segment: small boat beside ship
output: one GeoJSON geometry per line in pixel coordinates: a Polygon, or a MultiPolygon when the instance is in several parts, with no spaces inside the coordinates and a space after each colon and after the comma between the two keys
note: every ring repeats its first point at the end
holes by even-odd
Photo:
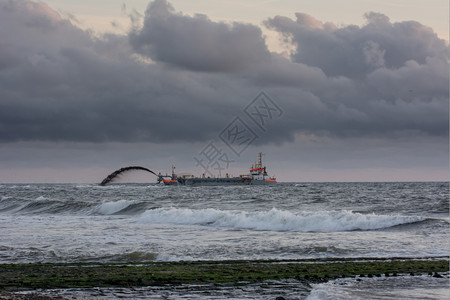
{"type": "Polygon", "coordinates": [[[238,177],[230,177],[227,173],[225,177],[207,177],[205,173],[200,177],[196,177],[192,175],[182,175],[178,176],[175,172],[175,167],[172,166],[172,176],[166,175],[158,174],[158,183],[163,183],[166,185],[181,185],[196,186],[229,185],[268,185],[277,183],[276,178],[268,175],[266,167],[263,164],[262,159],[263,153],[258,153],[258,160],[249,170],[249,174],[241,175],[238,177]]]}

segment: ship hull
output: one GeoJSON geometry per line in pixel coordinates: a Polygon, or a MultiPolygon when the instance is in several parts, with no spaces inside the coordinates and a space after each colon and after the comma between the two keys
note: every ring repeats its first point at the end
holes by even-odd
{"type": "Polygon", "coordinates": [[[167,181],[164,182],[165,185],[175,185],[198,186],[224,186],[231,185],[229,186],[250,185],[269,185],[276,184],[276,181],[261,180],[257,180],[249,178],[234,177],[232,178],[179,178],[175,180],[167,181]]]}
{"type": "Polygon", "coordinates": [[[258,153],[258,162],[252,165],[252,166],[249,170],[250,174],[244,175],[237,177],[229,177],[228,175],[224,178],[206,177],[204,173],[202,177],[195,177],[192,175],[177,176],[174,171],[176,167],[172,165],[172,176],[158,174],[158,182],[162,182],[166,185],[174,185],[197,186],[224,186],[231,185],[229,186],[246,185],[271,185],[277,183],[275,177],[271,177],[267,174],[266,167],[262,163],[262,153],[258,153]]]}

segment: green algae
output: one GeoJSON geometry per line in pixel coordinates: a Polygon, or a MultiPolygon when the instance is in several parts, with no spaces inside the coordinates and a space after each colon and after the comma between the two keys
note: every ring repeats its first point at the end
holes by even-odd
{"type": "Polygon", "coordinates": [[[443,257],[432,259],[393,258],[387,259],[363,259],[267,260],[172,262],[157,262],[118,264],[44,264],[40,263],[32,264],[0,264],[0,290],[18,290],[25,289],[111,287],[127,287],[190,284],[224,283],[239,284],[267,280],[290,279],[304,280],[311,282],[320,282],[341,277],[363,277],[396,276],[400,274],[416,275],[423,274],[440,277],[439,273],[449,271],[449,259],[443,257]]]}

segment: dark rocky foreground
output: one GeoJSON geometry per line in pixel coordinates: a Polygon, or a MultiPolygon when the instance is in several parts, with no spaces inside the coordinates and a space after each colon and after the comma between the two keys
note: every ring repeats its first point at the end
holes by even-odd
{"type": "Polygon", "coordinates": [[[339,259],[289,260],[225,261],[169,262],[156,262],[117,264],[40,264],[6,264],[0,265],[0,299],[63,299],[65,297],[46,295],[37,289],[104,288],[118,288],[161,287],[170,286],[182,288],[196,287],[202,289],[225,289],[229,287],[243,286],[247,287],[264,285],[271,281],[279,282],[293,280],[307,289],[310,283],[324,282],[328,280],[343,277],[355,277],[398,276],[402,274],[415,275],[425,274],[438,277],[440,272],[449,272],[449,258],[440,258],[430,259],[410,258],[370,259],[366,258],[354,259],[339,259]],[[25,294],[16,294],[21,291],[35,291],[25,294]]]}

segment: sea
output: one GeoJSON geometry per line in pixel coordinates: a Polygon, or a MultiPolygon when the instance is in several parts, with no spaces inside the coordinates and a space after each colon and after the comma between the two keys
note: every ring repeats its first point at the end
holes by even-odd
{"type": "MultiPolygon", "coordinates": [[[[432,259],[449,257],[449,182],[376,182],[372,183],[281,183],[265,186],[216,186],[198,187],[127,183],[102,186],[91,184],[0,184],[0,264],[18,263],[124,262],[273,259],[277,260],[327,258],[390,258],[395,257],[432,259]]],[[[437,278],[427,275],[413,276],[401,273],[398,277],[344,278],[316,284],[311,284],[293,280],[281,280],[244,284],[239,286],[195,285],[155,287],[40,290],[43,294],[66,296],[72,299],[271,299],[278,297],[293,299],[450,299],[449,273],[437,278]]]]}

